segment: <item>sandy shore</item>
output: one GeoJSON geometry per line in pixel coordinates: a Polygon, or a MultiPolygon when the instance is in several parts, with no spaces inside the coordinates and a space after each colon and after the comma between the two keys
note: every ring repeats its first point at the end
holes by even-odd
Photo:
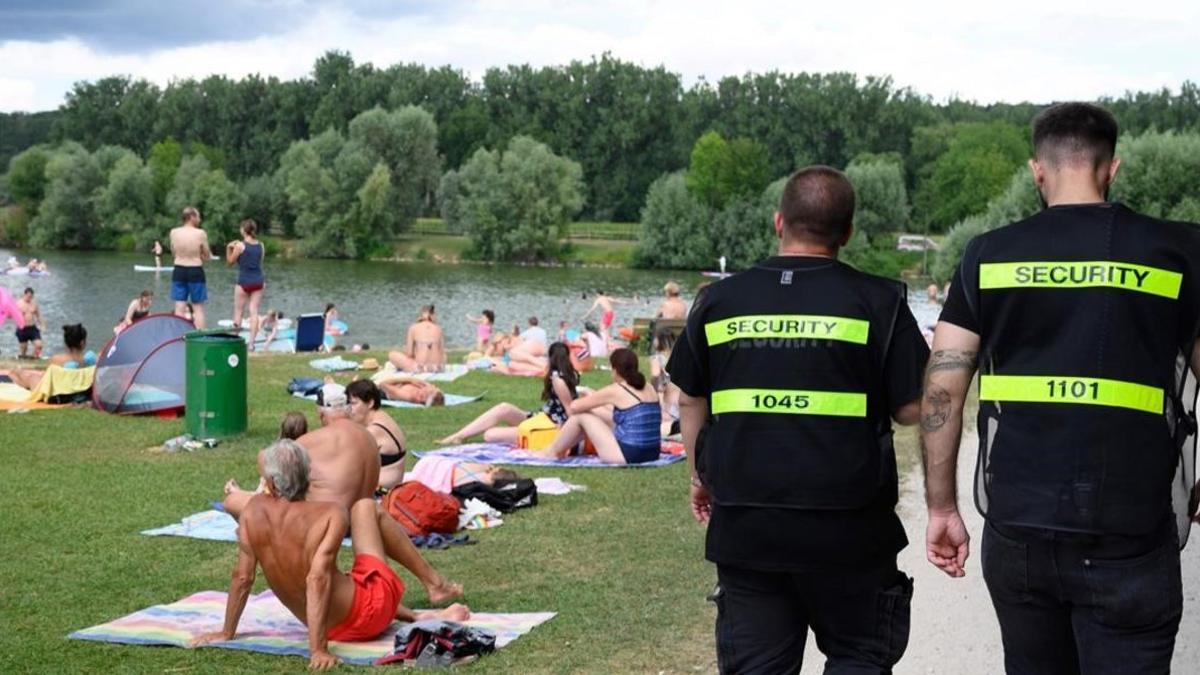
{"type": "MultiPolygon", "coordinates": [[[[973,505],[971,481],[975,464],[976,438],[972,435],[964,438],[959,464],[960,503],[972,537],[966,577],[952,580],[928,563],[924,556],[925,516],[922,479],[918,468],[902,488],[900,511],[911,544],[899,555],[899,567],[914,578],[911,637],[906,654],[894,671],[898,674],[983,674],[1003,672],[1003,658],[999,630],[982,576],[978,555],[983,521],[973,505]]],[[[1177,641],[1173,664],[1174,673],[1200,673],[1200,524],[1193,527],[1192,540],[1182,553],[1184,614],[1177,641]]],[[[821,673],[824,661],[810,634],[803,673],[821,673]]]]}

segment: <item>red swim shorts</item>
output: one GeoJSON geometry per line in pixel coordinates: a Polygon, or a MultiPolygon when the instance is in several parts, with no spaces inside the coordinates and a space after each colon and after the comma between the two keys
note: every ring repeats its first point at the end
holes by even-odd
{"type": "Polygon", "coordinates": [[[349,574],[356,587],[350,611],[342,622],[328,630],[328,639],[342,641],[367,641],[378,637],[393,621],[405,590],[403,583],[385,561],[367,554],[361,554],[356,556],[349,574]]]}
{"type": "Polygon", "coordinates": [[[254,284],[238,284],[245,294],[250,294],[259,291],[263,290],[265,287],[265,283],[258,283],[254,284]]]}

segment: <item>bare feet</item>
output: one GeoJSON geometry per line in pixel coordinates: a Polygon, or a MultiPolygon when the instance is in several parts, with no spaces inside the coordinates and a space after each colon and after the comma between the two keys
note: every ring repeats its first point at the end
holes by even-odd
{"type": "Polygon", "coordinates": [[[414,612],[417,621],[438,619],[451,621],[462,622],[468,620],[471,616],[470,608],[460,603],[456,603],[446,608],[439,610],[423,610],[414,612]]]}
{"type": "Polygon", "coordinates": [[[431,604],[439,605],[463,595],[463,587],[461,583],[452,582],[442,577],[437,583],[425,586],[431,604]]]}

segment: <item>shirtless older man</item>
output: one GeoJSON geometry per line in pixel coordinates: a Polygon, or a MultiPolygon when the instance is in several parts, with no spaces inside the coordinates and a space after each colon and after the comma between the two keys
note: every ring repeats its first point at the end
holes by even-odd
{"type": "Polygon", "coordinates": [[[182,224],[172,229],[170,233],[169,242],[173,258],[171,297],[175,304],[175,314],[187,319],[187,306],[190,301],[192,308],[192,319],[197,329],[205,328],[205,317],[204,304],[207,299],[206,279],[203,267],[204,262],[210,259],[212,255],[206,232],[200,228],[201,218],[198,209],[188,206],[181,212],[182,224]]]}
{"type": "MultiPolygon", "coordinates": [[[[318,411],[323,426],[298,438],[296,442],[306,450],[311,465],[306,500],[312,502],[332,502],[349,511],[359,499],[370,499],[380,514],[380,532],[387,557],[397,562],[414,574],[426,589],[431,602],[437,605],[462,594],[462,586],[447,580],[423,558],[399,523],[374,502],[374,493],[379,484],[380,464],[378,444],[363,426],[349,419],[350,409],[344,386],[328,383],[318,394],[318,411]]],[[[231,479],[226,485],[225,509],[237,519],[255,494],[242,489],[231,479]]]]}
{"type": "Polygon", "coordinates": [[[688,311],[688,305],[680,296],[680,287],[675,281],[668,281],[664,287],[664,300],[659,306],[656,312],[656,318],[672,320],[686,319],[688,311]]]}
{"type": "Polygon", "coordinates": [[[306,492],[310,491],[310,459],[302,445],[283,438],[258,454],[258,466],[265,492],[251,496],[241,508],[238,532],[239,554],[230,585],[223,629],[197,637],[191,646],[233,639],[260,565],[275,596],[309,629],[310,668],[323,669],[335,666],[339,660],[328,651],[328,640],[367,641],[379,636],[396,618],[406,621],[432,619],[467,620],[470,610],[459,603],[443,610],[416,612],[402,606],[404,584],[387,563],[381,530],[394,523],[370,498],[356,500],[348,512],[336,502],[306,501],[306,492]],[[336,560],[346,528],[351,528],[355,559],[349,574],[339,571],[336,560]]]}

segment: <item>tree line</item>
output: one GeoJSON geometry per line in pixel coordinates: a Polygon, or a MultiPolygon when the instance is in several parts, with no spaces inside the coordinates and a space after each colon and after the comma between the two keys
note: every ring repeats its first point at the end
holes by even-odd
{"type": "MultiPolygon", "coordinates": [[[[10,169],[0,181],[0,196],[23,206],[23,213],[7,213],[0,236],[26,231],[35,243],[89,247],[113,245],[115,239],[141,241],[172,214],[173,198],[198,198],[254,216],[276,233],[303,237],[312,250],[351,256],[371,255],[418,215],[445,214],[450,225],[466,233],[493,232],[497,223],[540,223],[574,216],[654,223],[660,199],[680,186],[669,175],[679,172],[687,194],[712,213],[709,224],[737,220],[774,180],[803,165],[819,162],[846,169],[893,196],[869,215],[885,230],[940,231],[983,212],[1029,155],[1028,123],[1040,106],[1032,103],[984,105],[954,100],[941,104],[884,78],[862,78],[850,73],[753,73],[685,86],[680,74],[621,61],[607,55],[559,66],[490,68],[477,82],[453,67],[357,64],[345,53],[329,52],[317,60],[310,75],[293,81],[259,77],[183,79],[161,88],[144,80],[115,76],[76,84],[58,112],[0,116],[0,166],[10,169]],[[553,203],[518,214],[520,183],[541,171],[555,179],[553,203]],[[46,194],[22,192],[21,180],[40,165],[46,194]],[[59,233],[86,214],[95,225],[87,235],[59,233]],[[66,157],[82,160],[84,167],[68,170],[66,157]],[[540,167],[522,174],[517,161],[540,167]],[[50,215],[41,216],[43,199],[50,204],[50,215]]],[[[1195,130],[1200,117],[1200,88],[1185,82],[1178,91],[1139,92],[1104,101],[1129,133],[1195,130]]],[[[554,255],[557,235],[532,241],[529,230],[502,243],[476,241],[480,257],[539,259],[554,255]]],[[[661,256],[639,253],[642,264],[660,264],[661,256]]]]}

